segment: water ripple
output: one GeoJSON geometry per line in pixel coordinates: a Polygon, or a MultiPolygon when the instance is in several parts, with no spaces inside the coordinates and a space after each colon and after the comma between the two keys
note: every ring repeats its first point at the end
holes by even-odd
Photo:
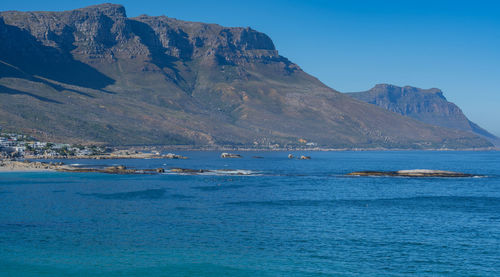
{"type": "Polygon", "coordinates": [[[98,198],[103,199],[124,200],[145,199],[160,199],[164,197],[166,190],[164,189],[146,189],[148,190],[132,191],[128,192],[112,193],[106,194],[108,193],[92,193],[88,194],[82,193],[77,194],[84,196],[89,196],[98,198]]]}

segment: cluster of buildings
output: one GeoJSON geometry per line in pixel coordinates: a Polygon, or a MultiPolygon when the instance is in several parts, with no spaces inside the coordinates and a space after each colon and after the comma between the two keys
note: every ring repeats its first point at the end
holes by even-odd
{"type": "Polygon", "coordinates": [[[0,158],[13,158],[32,157],[49,158],[75,156],[84,156],[99,155],[104,153],[108,150],[104,147],[94,146],[88,146],[64,144],[60,143],[42,142],[38,141],[31,137],[25,135],[10,133],[3,133],[0,126],[0,158]]]}

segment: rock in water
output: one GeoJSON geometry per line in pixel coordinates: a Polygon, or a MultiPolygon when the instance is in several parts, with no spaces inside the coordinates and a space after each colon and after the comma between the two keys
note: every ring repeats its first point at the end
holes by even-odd
{"type": "Polygon", "coordinates": [[[173,168],[172,167],[171,172],[180,173],[185,173],[192,174],[203,173],[206,171],[202,169],[195,169],[177,168],[173,168]]]}
{"type": "Polygon", "coordinates": [[[422,169],[416,169],[412,170],[387,171],[362,171],[349,173],[346,175],[353,176],[385,176],[406,177],[473,177],[478,175],[476,175],[458,172],[438,170],[422,169]]]}
{"type": "Polygon", "coordinates": [[[221,158],[242,158],[242,156],[238,154],[228,153],[222,153],[221,156],[221,158]]]}
{"type": "Polygon", "coordinates": [[[187,157],[171,153],[168,153],[168,154],[164,156],[167,159],[187,159],[187,157]]]}

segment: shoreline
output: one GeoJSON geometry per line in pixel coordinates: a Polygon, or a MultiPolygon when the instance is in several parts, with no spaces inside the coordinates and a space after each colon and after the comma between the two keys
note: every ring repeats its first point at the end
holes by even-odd
{"type": "MultiPolygon", "coordinates": [[[[243,148],[220,148],[206,149],[184,148],[175,148],[176,151],[193,152],[220,152],[224,151],[239,152],[282,152],[286,153],[293,152],[368,152],[372,151],[391,152],[495,152],[500,151],[500,149],[495,148],[479,149],[377,149],[335,149],[323,148],[301,149],[265,149],[243,148]]],[[[152,151],[156,152],[170,150],[174,151],[174,149],[157,146],[143,146],[145,147],[134,146],[134,147],[125,148],[137,152],[125,155],[123,154],[108,154],[96,155],[74,156],[49,156],[25,155],[22,159],[26,161],[31,160],[47,161],[54,160],[77,160],[86,159],[90,160],[133,159],[189,159],[189,157],[170,153],[166,154],[153,153],[149,153],[146,151],[152,151]]],[[[0,172],[12,171],[15,169],[6,169],[0,165],[0,172]]],[[[27,171],[26,167],[20,166],[18,171],[27,171]]],[[[14,160],[2,160],[0,157],[0,164],[4,161],[16,161],[14,160]]],[[[42,168],[33,168],[34,171],[43,170],[42,168]]]]}
{"type": "Polygon", "coordinates": [[[481,151],[500,151],[500,148],[494,147],[472,148],[462,148],[458,149],[454,148],[435,148],[421,149],[399,148],[384,148],[380,147],[370,148],[324,148],[320,147],[306,148],[262,148],[240,147],[219,146],[209,147],[201,147],[197,148],[192,146],[151,145],[129,145],[127,146],[109,146],[118,149],[152,150],[154,149],[158,150],[173,151],[242,151],[249,152],[254,151],[258,152],[297,151],[335,152],[344,152],[351,151],[355,152],[374,151],[431,151],[447,152],[448,151],[468,151],[472,152],[481,151]]]}

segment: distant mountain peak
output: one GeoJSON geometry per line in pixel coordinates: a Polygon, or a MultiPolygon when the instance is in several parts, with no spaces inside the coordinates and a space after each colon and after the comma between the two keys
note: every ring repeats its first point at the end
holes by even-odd
{"type": "Polygon", "coordinates": [[[401,87],[389,84],[378,84],[368,91],[353,93],[349,93],[352,97],[365,102],[376,105],[393,112],[433,125],[472,132],[487,138],[496,143],[498,138],[488,132],[469,120],[458,106],[448,101],[441,90],[437,88],[423,89],[411,86],[407,86],[401,87]]]}
{"type": "Polygon", "coordinates": [[[384,83],[379,83],[381,84],[376,84],[374,87],[374,88],[379,89],[385,89],[389,88],[396,87],[395,85],[384,83]]]}
{"type": "Polygon", "coordinates": [[[81,8],[74,10],[75,11],[80,11],[92,13],[99,13],[113,17],[127,17],[125,7],[119,4],[108,3],[104,3],[102,4],[94,5],[81,8]]]}
{"type": "Polygon", "coordinates": [[[442,92],[439,88],[435,88],[423,89],[416,87],[408,85],[403,86],[399,86],[391,84],[382,83],[380,84],[376,84],[372,89],[372,90],[377,89],[389,89],[407,91],[413,92],[434,93],[442,93],[442,92]]]}

